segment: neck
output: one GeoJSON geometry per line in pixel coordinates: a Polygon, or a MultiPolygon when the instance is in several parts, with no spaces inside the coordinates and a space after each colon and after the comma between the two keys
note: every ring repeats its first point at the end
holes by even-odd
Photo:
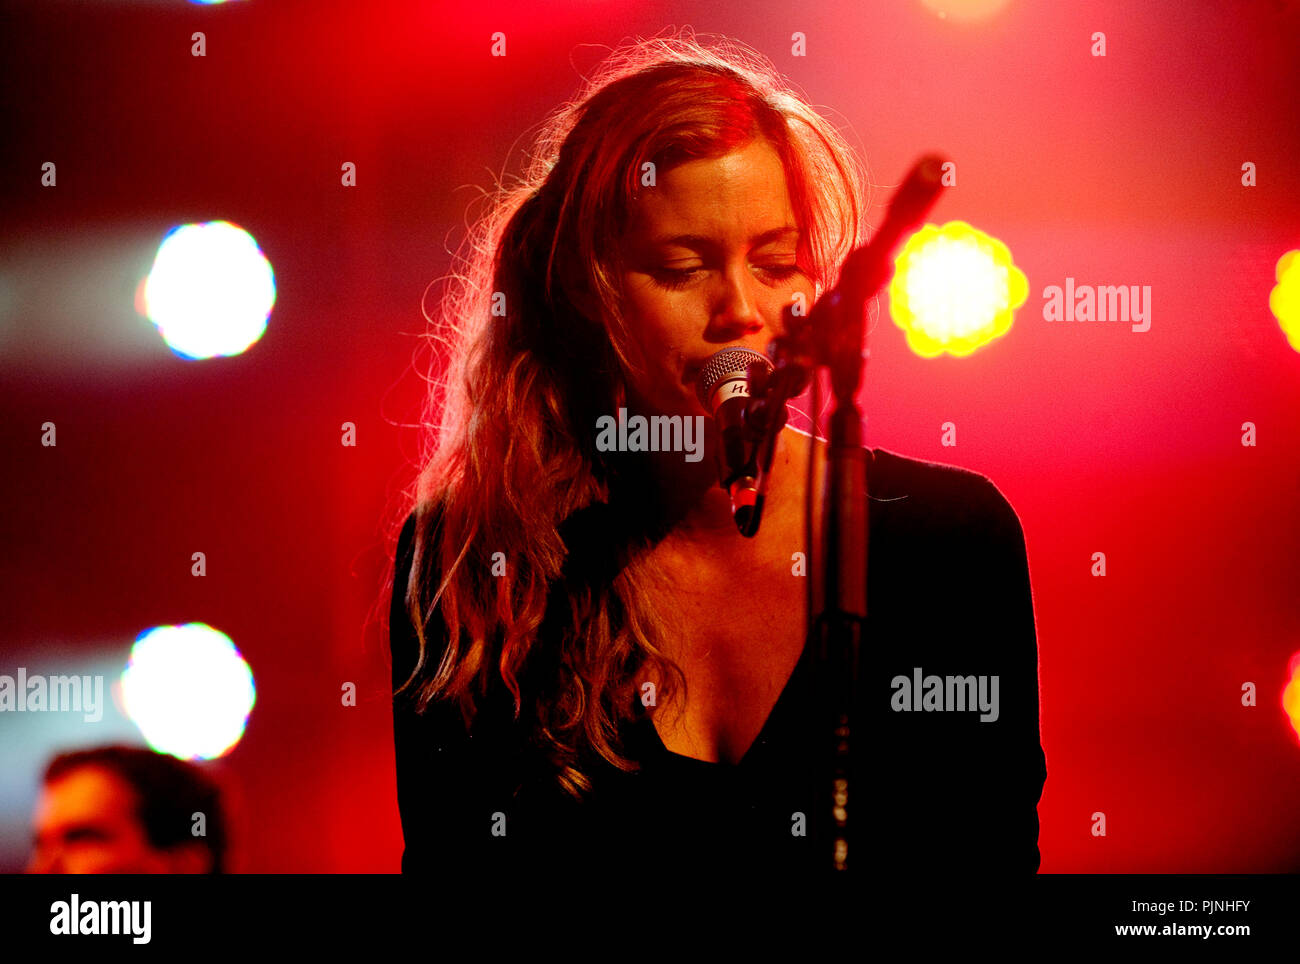
{"type": "MultiPolygon", "coordinates": [[[[711,419],[707,424],[703,459],[695,463],[687,462],[679,452],[642,453],[633,471],[639,473],[640,502],[650,519],[650,527],[675,543],[689,545],[724,544],[734,549],[740,544],[752,542],[739,534],[732,516],[729,497],[719,484],[717,464],[717,439],[711,419]]],[[[759,536],[782,527],[792,519],[792,512],[802,517],[809,439],[808,435],[787,427],[778,434],[759,536]]]]}

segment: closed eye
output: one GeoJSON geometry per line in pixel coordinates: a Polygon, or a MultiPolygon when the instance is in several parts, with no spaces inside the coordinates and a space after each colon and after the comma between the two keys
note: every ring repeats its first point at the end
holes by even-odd
{"type": "Polygon", "coordinates": [[[800,267],[796,264],[776,264],[772,265],[763,266],[762,270],[774,277],[782,279],[792,277],[796,274],[801,273],[800,267]]]}
{"type": "MultiPolygon", "coordinates": [[[[652,273],[657,281],[665,287],[673,289],[685,288],[708,271],[702,266],[687,268],[661,268],[652,273]]],[[[757,270],[772,278],[783,281],[801,273],[802,269],[796,264],[780,264],[756,265],[757,270]]]]}
{"type": "Polygon", "coordinates": [[[654,276],[661,285],[674,289],[684,288],[703,274],[705,269],[701,267],[675,269],[671,268],[662,268],[654,272],[654,276]]]}
{"type": "Polygon", "coordinates": [[[92,826],[70,828],[64,835],[64,839],[69,842],[101,842],[109,839],[109,835],[103,831],[92,826]]]}

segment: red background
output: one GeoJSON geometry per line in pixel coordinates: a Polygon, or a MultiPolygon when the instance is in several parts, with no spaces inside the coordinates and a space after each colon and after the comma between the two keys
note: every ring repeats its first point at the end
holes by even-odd
{"type": "MultiPolygon", "coordinates": [[[[387,684],[386,595],[402,489],[415,473],[425,287],[445,272],[475,190],[518,166],[527,131],[567,97],[608,46],[676,24],[737,38],[768,54],[861,148],[876,186],[871,224],[916,155],[937,149],[957,161],[958,180],[930,217],[966,220],[1006,242],[1031,287],[1010,334],[965,360],[915,358],[881,305],[862,401],[870,444],[987,473],[1017,509],[1026,533],[1040,644],[1042,733],[1050,773],[1040,807],[1042,872],[1262,872],[1300,869],[1300,747],[1279,704],[1289,656],[1300,648],[1300,362],[1266,307],[1277,258],[1300,245],[1297,3],[1013,3],[984,23],[944,22],[919,3],[528,2],[500,3],[251,2],[225,5],[48,2],[4,5],[2,102],[10,143],[1,162],[0,388],[1,673],[64,653],[68,665],[119,660],[148,626],[203,620],[230,635],[253,666],[259,694],[244,740],[221,765],[239,791],[239,869],[254,871],[393,871],[400,856],[387,684]],[[276,270],[279,298],[266,335],[242,356],[196,363],[176,358],[130,309],[133,288],[174,223],[228,218],[254,234],[276,270]],[[1043,287],[1076,283],[1151,285],[1152,329],[1042,321],[1043,287]],[[58,163],[58,188],[40,187],[40,164],[58,163]],[[38,444],[45,420],[58,424],[58,448],[38,444]],[[359,706],[339,705],[344,681],[359,684],[359,706]],[[357,187],[339,186],[342,162],[358,164],[357,187]],[[207,578],[189,575],[195,549],[208,554],[207,578]],[[507,33],[507,57],[488,56],[495,30],[507,33]],[[1259,706],[1240,706],[1244,681],[1258,684],[1259,706]],[[357,424],[358,447],[340,446],[342,422],[357,424]],[[192,31],[206,32],[207,57],[190,56],[192,31]],[[939,445],[944,421],[958,424],[958,446],[939,445]],[[1106,32],[1107,56],[1090,56],[1092,32],[1106,32]],[[1107,553],[1108,576],[1089,575],[1095,551],[1107,553]],[[807,34],[807,57],[791,56],[792,32],[807,34]],[[1258,426],[1258,446],[1240,445],[1244,421],[1258,426]],[[1241,186],[1245,161],[1258,165],[1258,187],[1241,186]],[[1093,812],[1107,814],[1107,836],[1091,835],[1093,812]]],[[[3,869],[21,867],[37,765],[64,737],[6,750],[3,869]]]]}

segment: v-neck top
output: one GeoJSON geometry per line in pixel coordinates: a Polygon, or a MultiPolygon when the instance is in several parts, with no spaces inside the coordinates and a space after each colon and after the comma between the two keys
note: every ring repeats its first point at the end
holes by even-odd
{"type": "MultiPolygon", "coordinates": [[[[860,650],[859,692],[852,713],[849,846],[851,869],[875,872],[1036,872],[1039,864],[1037,807],[1047,775],[1039,731],[1038,648],[1024,534],[1014,510],[990,479],[969,469],[868,449],[868,612],[860,650]]],[[[469,734],[453,704],[436,702],[419,715],[404,693],[393,700],[398,803],[405,842],[403,872],[543,870],[554,863],[626,873],[639,867],[784,875],[817,873],[831,867],[829,746],[832,738],[817,642],[810,638],[756,739],[736,764],[704,761],[667,750],[649,716],[642,713],[620,731],[623,752],[641,766],[629,774],[599,759],[585,770],[593,787],[580,803],[562,794],[526,737],[503,688],[490,693],[469,734]]],[[[418,643],[402,602],[411,567],[414,512],[398,537],[390,621],[394,688],[404,682],[415,665],[418,643]]],[[[561,530],[575,558],[598,569],[614,564],[608,527],[598,513],[561,530]]],[[[427,631],[433,667],[446,646],[446,628],[436,619],[427,631]]]]}

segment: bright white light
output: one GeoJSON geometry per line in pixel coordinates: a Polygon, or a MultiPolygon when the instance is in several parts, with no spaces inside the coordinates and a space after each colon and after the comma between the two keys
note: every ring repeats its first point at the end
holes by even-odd
{"type": "Polygon", "coordinates": [[[160,245],[151,270],[141,289],[138,308],[157,326],[168,345],[181,356],[197,359],[240,354],[261,337],[277,295],[272,268],[253,238],[245,231],[227,221],[178,226],[168,233],[160,245]]]}
{"type": "Polygon", "coordinates": [[[961,358],[1009,331],[1015,311],[1028,297],[1027,277],[1017,268],[1005,244],[960,220],[940,226],[926,224],[908,239],[896,260],[896,272],[889,285],[890,314],[907,336],[909,347],[923,357],[933,357],[945,352],[961,358]]]}
{"type": "Polygon", "coordinates": [[[140,635],[120,681],[125,714],[138,726],[146,742],[156,750],[185,759],[210,759],[224,755],[239,741],[256,698],[251,671],[231,640],[224,634],[201,622],[175,626],[160,626],[140,635]]]}

